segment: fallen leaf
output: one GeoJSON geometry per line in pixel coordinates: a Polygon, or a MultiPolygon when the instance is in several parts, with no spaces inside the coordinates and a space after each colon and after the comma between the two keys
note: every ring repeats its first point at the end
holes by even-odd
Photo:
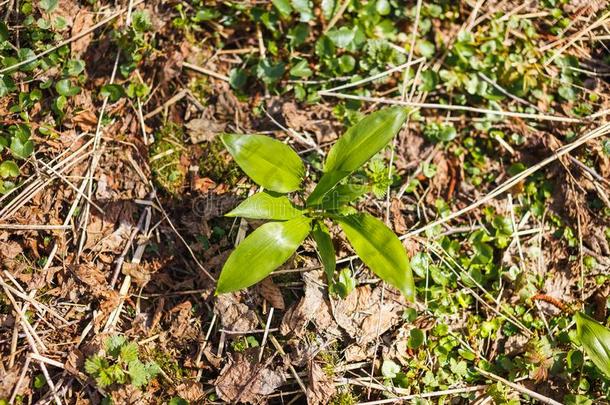
{"type": "Polygon", "coordinates": [[[373,341],[392,327],[400,322],[406,303],[404,297],[397,291],[387,286],[379,286],[373,290],[367,284],[356,288],[346,299],[337,301],[333,310],[333,314],[338,325],[360,344],[364,345],[373,341]],[[381,297],[382,288],[385,288],[383,301],[381,297]]]}
{"type": "MultiPolygon", "coordinates": [[[[84,8],[78,12],[74,18],[74,21],[71,32],[71,36],[74,37],[90,28],[93,24],[93,14],[84,8]]],[[[88,47],[93,37],[92,33],[90,33],[76,40],[71,43],[72,58],[80,58],[88,47]]]]}
{"type": "Polygon", "coordinates": [[[284,383],[285,379],[281,370],[274,370],[256,361],[258,350],[253,350],[242,353],[236,353],[226,366],[222,369],[219,376],[215,382],[216,392],[221,399],[228,402],[261,403],[266,401],[265,397],[271,394],[284,383]]]}
{"type": "Polygon", "coordinates": [[[407,226],[403,215],[401,211],[404,207],[404,205],[399,198],[393,198],[390,206],[390,210],[392,215],[394,230],[398,235],[403,234],[407,232],[407,226]]]}
{"type": "Polygon", "coordinates": [[[223,132],[226,125],[223,123],[203,118],[196,118],[188,122],[185,126],[190,137],[191,142],[195,144],[206,141],[212,141],[218,134],[223,132]]]}
{"type": "MultiPolygon", "coordinates": [[[[16,365],[12,368],[6,371],[4,368],[0,368],[0,398],[10,398],[12,394],[16,384],[19,379],[20,375],[21,367],[16,365]]],[[[25,379],[21,383],[19,393],[22,394],[27,391],[30,384],[30,379],[27,373],[25,379]]]]}
{"type": "Polygon", "coordinates": [[[92,111],[88,110],[84,110],[77,114],[72,116],[70,120],[74,126],[78,127],[82,130],[87,132],[92,130],[96,128],[98,119],[96,115],[92,111]]]}
{"type": "Polygon", "coordinates": [[[308,366],[309,383],[307,387],[306,396],[308,405],[327,404],[332,396],[335,394],[336,390],[332,377],[325,373],[321,366],[313,360],[310,360],[308,366]]]}
{"type": "Polygon", "coordinates": [[[284,300],[280,289],[273,281],[271,277],[268,277],[258,284],[258,289],[262,297],[270,303],[270,305],[274,307],[279,310],[285,310],[285,305],[284,300]]]}
{"type": "Polygon", "coordinates": [[[286,312],[282,320],[280,327],[280,331],[284,336],[292,332],[297,336],[301,336],[305,333],[308,323],[313,320],[324,301],[324,296],[323,287],[319,280],[322,275],[322,271],[314,271],[303,274],[303,278],[305,283],[305,296],[295,305],[286,312]]]}
{"type": "Polygon", "coordinates": [[[236,332],[246,332],[256,328],[258,324],[258,320],[254,312],[250,310],[248,306],[240,302],[236,294],[220,294],[217,298],[214,308],[215,314],[219,317],[221,327],[225,330],[236,332]]]}
{"type": "Polygon", "coordinates": [[[187,380],[176,387],[176,390],[179,396],[190,403],[195,403],[203,398],[205,394],[205,392],[201,383],[195,381],[191,381],[187,380]]]}

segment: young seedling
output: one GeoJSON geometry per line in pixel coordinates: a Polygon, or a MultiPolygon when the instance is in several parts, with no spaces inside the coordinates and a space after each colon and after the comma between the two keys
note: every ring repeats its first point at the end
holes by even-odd
{"type": "Polygon", "coordinates": [[[329,220],[339,225],[360,258],[381,279],[400,290],[409,299],[414,299],[414,283],[407,255],[399,239],[382,221],[367,213],[352,213],[354,209],[346,209],[349,203],[364,194],[366,188],[350,183],[350,175],[361,167],[384,147],[399,131],[409,114],[402,108],[386,108],[365,117],[341,136],[329,152],[325,162],[321,179],[302,206],[296,206],[286,194],[298,191],[304,179],[305,169],[302,161],[295,151],[280,141],[261,135],[248,135],[226,134],[221,136],[224,145],[244,172],[257,184],[266,190],[249,197],[226,216],[273,220],[259,227],[241,242],[231,254],[224,266],[217,284],[216,293],[225,293],[246,288],[262,280],[278,267],[287,261],[308,236],[312,236],[329,282],[332,287],[336,263],[335,253],[330,233],[325,221],[329,220]]]}
{"type": "Polygon", "coordinates": [[[137,388],[142,388],[153,378],[158,374],[160,369],[157,364],[153,362],[143,363],[139,358],[139,352],[138,345],[134,342],[128,342],[124,336],[116,335],[106,339],[105,344],[105,353],[96,354],[85,360],[85,370],[96,382],[102,388],[107,387],[113,384],[124,384],[129,383],[137,388]]]}

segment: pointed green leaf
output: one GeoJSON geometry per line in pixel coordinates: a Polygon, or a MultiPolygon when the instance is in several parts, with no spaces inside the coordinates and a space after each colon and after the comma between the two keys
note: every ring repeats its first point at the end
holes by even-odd
{"type": "Polygon", "coordinates": [[[610,377],[610,329],[604,326],[593,319],[582,313],[578,312],[575,317],[576,321],[578,336],[585,352],[591,359],[594,364],[608,377],[610,377]]]}
{"type": "Polygon", "coordinates": [[[330,150],[325,163],[323,176],[307,201],[308,205],[315,205],[320,203],[323,196],[342,179],[359,168],[373,156],[386,146],[389,141],[397,134],[408,116],[407,110],[400,107],[392,107],[378,111],[367,116],[349,129],[339,139],[330,150]]]}
{"type": "Polygon", "coordinates": [[[279,141],[263,135],[249,135],[225,134],[220,137],[226,148],[241,168],[253,181],[267,189],[282,193],[298,190],[305,172],[303,162],[293,149],[279,141]]]}
{"type": "Polygon", "coordinates": [[[330,287],[333,283],[333,278],[336,266],[336,262],[335,251],[329,231],[325,224],[321,222],[316,222],[312,231],[312,235],[316,243],[317,251],[324,268],[327,278],[330,287]]]}
{"type": "Polygon", "coordinates": [[[282,195],[276,195],[266,192],[260,192],[249,197],[238,206],[225,215],[231,217],[241,217],[259,219],[287,220],[303,215],[302,210],[296,208],[286,196],[282,195]]]}
{"type": "Polygon", "coordinates": [[[406,298],[413,300],[415,295],[414,288],[414,283],[407,254],[399,239],[383,222],[368,214],[363,213],[348,216],[335,218],[346,235],[349,241],[360,258],[373,272],[383,280],[401,291],[406,298]]]}
{"type": "Polygon", "coordinates": [[[215,293],[225,293],[242,289],[250,286],[262,280],[274,270],[288,260],[309,233],[311,219],[304,217],[298,217],[285,222],[272,222],[262,225],[242,241],[230,255],[222,270],[215,293]]]}
{"type": "Polygon", "coordinates": [[[319,207],[326,210],[335,210],[356,200],[365,194],[370,190],[369,186],[358,184],[345,184],[343,185],[339,185],[329,192],[325,194],[319,207]]]}

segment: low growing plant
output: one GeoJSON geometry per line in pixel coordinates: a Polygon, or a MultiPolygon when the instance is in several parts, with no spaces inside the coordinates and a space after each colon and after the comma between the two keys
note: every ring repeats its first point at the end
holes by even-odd
{"type": "Polygon", "coordinates": [[[335,252],[327,221],[338,224],[362,261],[380,278],[398,289],[409,299],[414,299],[414,284],[408,257],[399,239],[382,221],[367,213],[357,213],[349,204],[369,191],[370,187],[358,186],[350,182],[350,175],[386,146],[401,128],[408,115],[406,109],[393,107],[384,109],[366,116],[339,138],[327,155],[321,179],[306,199],[300,191],[305,175],[305,168],[302,161],[295,151],[280,141],[261,135],[223,134],[221,138],[226,148],[244,172],[256,183],[266,190],[250,196],[226,216],[273,220],[259,227],[241,242],[230,255],[222,270],[215,293],[225,293],[246,288],[264,279],[275,269],[287,261],[309,235],[314,241],[330,285],[332,288],[336,264],[335,252]],[[303,204],[298,206],[287,194],[298,193],[303,204]]]}
{"type": "Polygon", "coordinates": [[[137,388],[142,388],[159,373],[159,366],[154,362],[143,363],[139,358],[139,352],[138,345],[134,342],[128,342],[124,336],[116,335],[106,339],[105,344],[105,353],[96,354],[85,360],[85,370],[96,382],[102,388],[115,384],[124,384],[129,383],[137,388]]]}

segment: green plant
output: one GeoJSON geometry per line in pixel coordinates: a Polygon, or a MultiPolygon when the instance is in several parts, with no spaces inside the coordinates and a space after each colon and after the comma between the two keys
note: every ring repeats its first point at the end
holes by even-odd
{"type": "Polygon", "coordinates": [[[581,344],[585,352],[590,358],[593,363],[610,379],[610,329],[599,323],[582,313],[578,312],[575,317],[577,328],[577,334],[581,344]]]}
{"type": "Polygon", "coordinates": [[[124,336],[117,335],[107,338],[105,342],[105,352],[96,354],[85,360],[85,370],[90,376],[94,378],[98,385],[103,388],[115,384],[122,384],[129,383],[135,387],[140,388],[144,386],[159,373],[160,369],[155,362],[151,362],[143,363],[139,358],[139,354],[138,345],[134,342],[128,342],[124,336]]]}
{"type": "Polygon", "coordinates": [[[251,196],[226,215],[275,220],[261,226],[240,243],[232,253],[223,267],[216,289],[216,293],[226,293],[251,286],[264,278],[288,259],[308,236],[312,235],[329,281],[332,287],[336,264],[333,243],[325,221],[330,220],[338,224],[363,262],[384,281],[397,288],[408,298],[414,299],[414,283],[407,255],[399,239],[383,222],[366,213],[353,213],[353,209],[346,209],[349,203],[367,191],[363,186],[351,187],[349,176],[385,147],[398,132],[407,118],[407,110],[400,108],[387,108],[369,115],[348,130],[329,151],[321,179],[306,199],[299,193],[305,202],[303,206],[296,205],[285,194],[299,190],[304,179],[305,168],[299,156],[288,146],[267,136],[224,134],[222,139],[227,149],[241,168],[254,182],[268,190],[251,196]]]}

